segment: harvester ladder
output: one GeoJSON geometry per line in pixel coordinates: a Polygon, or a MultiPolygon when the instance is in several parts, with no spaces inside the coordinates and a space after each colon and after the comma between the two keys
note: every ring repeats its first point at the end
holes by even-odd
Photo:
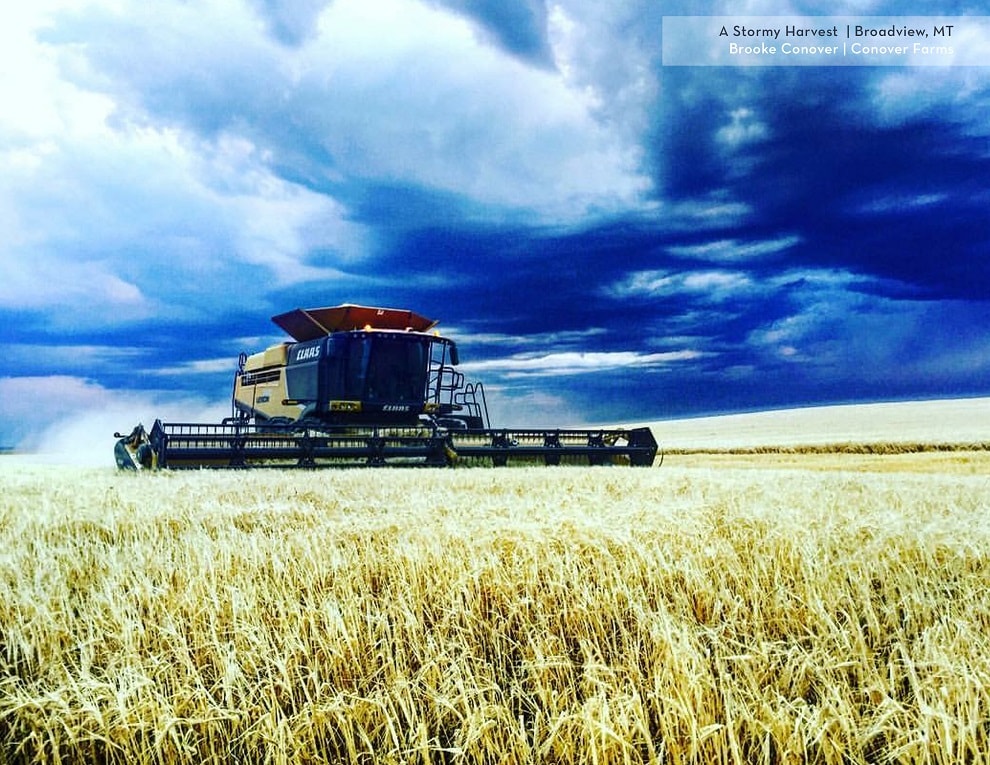
{"type": "Polygon", "coordinates": [[[470,417],[476,418],[482,423],[484,428],[489,428],[489,418],[484,387],[481,382],[472,382],[465,385],[463,390],[455,394],[452,402],[465,410],[470,417]]]}

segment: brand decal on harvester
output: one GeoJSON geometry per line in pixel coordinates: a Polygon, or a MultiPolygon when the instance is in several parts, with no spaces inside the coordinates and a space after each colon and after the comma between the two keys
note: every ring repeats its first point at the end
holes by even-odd
{"type": "Polygon", "coordinates": [[[312,359],[319,358],[320,354],[320,346],[318,345],[298,349],[295,354],[295,361],[297,362],[312,359]]]}

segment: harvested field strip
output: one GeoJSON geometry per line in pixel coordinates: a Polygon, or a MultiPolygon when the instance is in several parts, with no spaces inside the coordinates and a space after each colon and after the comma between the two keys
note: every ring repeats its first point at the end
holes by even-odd
{"type": "Polygon", "coordinates": [[[712,454],[749,455],[760,454],[875,454],[879,455],[912,454],[939,452],[973,452],[990,451],[990,442],[962,443],[904,443],[898,442],[864,443],[850,443],[793,445],[770,445],[743,447],[708,447],[663,449],[664,453],[670,455],[712,454]]]}

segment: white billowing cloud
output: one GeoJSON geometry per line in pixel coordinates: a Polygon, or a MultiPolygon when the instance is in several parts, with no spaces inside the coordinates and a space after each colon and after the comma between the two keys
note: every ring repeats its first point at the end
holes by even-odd
{"type": "Polygon", "coordinates": [[[724,165],[729,178],[741,178],[747,176],[756,168],[758,161],[758,154],[753,148],[768,141],[770,137],[770,130],[751,107],[738,106],[729,110],[726,122],[713,133],[714,145],[720,148],[724,165]]]}
{"type": "MultiPolygon", "coordinates": [[[[97,384],[83,378],[65,375],[48,376],[0,377],[0,416],[4,423],[4,438],[11,440],[3,446],[15,446],[26,449],[36,449],[46,441],[58,442],[56,437],[48,438],[45,434],[56,433],[57,429],[82,413],[95,410],[103,410],[114,405],[115,397],[112,392],[97,384]]],[[[112,439],[108,439],[108,452],[112,451],[112,439]]],[[[106,435],[112,435],[112,428],[106,435]]]]}
{"type": "Polygon", "coordinates": [[[786,235],[773,239],[744,242],[734,239],[722,239],[695,245],[676,245],[665,248],[668,253],[677,257],[727,263],[751,261],[780,253],[800,243],[801,237],[794,235],[786,235]]]}
{"type": "Polygon", "coordinates": [[[659,85],[655,72],[660,58],[661,18],[664,9],[655,3],[631,3],[626,0],[567,0],[563,2],[548,1],[547,33],[556,66],[569,86],[586,92],[596,105],[598,118],[626,140],[636,143],[646,141],[652,117],[651,109],[658,95],[659,85]]]}
{"type": "Polygon", "coordinates": [[[689,298],[691,308],[683,314],[698,324],[712,324],[715,320],[705,320],[704,315],[695,311],[696,305],[718,309],[727,307],[731,310],[735,301],[771,301],[777,296],[785,293],[791,299],[808,303],[820,300],[828,304],[833,294],[840,295],[850,290],[854,296],[861,295],[857,290],[886,286],[903,290],[904,286],[894,282],[886,284],[881,280],[854,274],[848,271],[829,269],[789,269],[768,277],[762,277],[742,271],[711,269],[692,271],[659,270],[634,271],[603,289],[612,297],[667,298],[676,296],[689,298]]]}
{"type": "MultiPolygon", "coordinates": [[[[965,126],[965,132],[975,136],[987,136],[990,130],[984,116],[990,103],[988,94],[986,70],[985,66],[932,67],[897,67],[878,75],[872,84],[864,103],[855,103],[860,114],[866,109],[878,124],[885,127],[897,126],[928,118],[933,112],[953,119],[957,124],[965,126]]],[[[969,52],[979,51],[984,63],[990,59],[990,35],[978,45],[969,43],[969,52]]],[[[946,153],[951,153],[952,147],[945,147],[946,153]]]]}
{"type": "Polygon", "coordinates": [[[306,262],[313,248],[333,253],[341,264],[356,256],[365,241],[361,226],[349,222],[345,208],[334,200],[277,177],[266,166],[262,155],[249,143],[222,136],[214,142],[196,141],[174,129],[102,126],[90,126],[90,135],[41,136],[18,150],[0,151],[0,219],[9,235],[0,240],[0,307],[40,309],[60,303],[101,308],[93,314],[117,311],[117,318],[143,318],[158,312],[160,302],[179,291],[215,291],[215,283],[245,263],[268,272],[267,280],[281,285],[337,273],[334,269],[306,262]]]}
{"type": "Polygon", "coordinates": [[[90,299],[129,308],[141,304],[142,297],[139,287],[118,275],[105,259],[81,259],[77,247],[61,255],[45,251],[47,244],[68,228],[77,232],[87,228],[78,208],[85,198],[85,190],[76,178],[50,173],[51,164],[60,160],[64,138],[106,136],[100,126],[110,112],[113,104],[105,95],[86,92],[60,79],[52,51],[35,38],[58,3],[42,2],[8,7],[0,28],[0,102],[6,106],[0,112],[0,226],[5,234],[0,239],[0,307],[33,307],[90,299]],[[61,219],[60,198],[66,200],[66,221],[61,219]]]}
{"type": "MultiPolygon", "coordinates": [[[[55,325],[62,326],[58,305],[98,305],[116,311],[116,318],[142,319],[151,315],[151,310],[140,288],[116,275],[111,262],[104,259],[88,262],[66,262],[51,254],[39,254],[33,257],[28,253],[4,253],[0,247],[0,307],[23,309],[51,309],[55,325]]],[[[72,321],[83,318],[83,310],[72,321]]]]}
{"type": "MultiPolygon", "coordinates": [[[[923,42],[930,46],[948,46],[954,50],[952,66],[912,66],[881,68],[862,98],[848,104],[858,120],[865,112],[879,125],[885,127],[898,126],[926,120],[935,114],[962,127],[963,133],[985,139],[990,133],[990,126],[985,117],[990,104],[986,64],[990,59],[990,21],[984,15],[956,16],[950,37],[932,38],[923,42]]],[[[957,147],[947,146],[941,149],[951,156],[957,147]]]]}
{"type": "MultiPolygon", "coordinates": [[[[480,39],[471,23],[460,15],[411,0],[338,0],[321,11],[313,34],[297,47],[285,48],[272,40],[247,6],[233,0],[211,0],[193,6],[155,1],[129,7],[126,17],[103,17],[87,27],[87,46],[64,65],[89,87],[110,94],[128,119],[181,124],[203,135],[222,132],[239,135],[272,154],[272,161],[315,184],[352,180],[411,184],[462,195],[476,203],[528,210],[553,219],[636,204],[650,183],[639,171],[640,148],[598,117],[595,92],[571,84],[561,73],[531,66],[480,39]]],[[[71,36],[70,19],[62,35],[71,36]]]]}
{"type": "Polygon", "coordinates": [[[611,207],[633,205],[650,184],[638,171],[639,147],[623,140],[596,118],[597,94],[588,88],[572,86],[560,73],[532,67],[494,47],[481,44],[470,24],[460,17],[406,0],[382,0],[373,4],[354,0],[340,0],[322,15],[320,36],[301,54],[301,89],[314,130],[320,130],[323,143],[347,174],[419,184],[465,195],[479,203],[534,208],[552,217],[583,213],[593,206],[611,207]]]}
{"type": "Polygon", "coordinates": [[[712,300],[724,300],[734,293],[748,289],[752,283],[749,277],[744,274],[724,271],[702,271],[684,275],[680,280],[684,290],[694,293],[703,293],[712,300]]]}
{"type": "Polygon", "coordinates": [[[909,192],[893,193],[867,194],[868,198],[861,202],[855,201],[851,212],[872,217],[876,216],[895,215],[911,210],[920,210],[944,203],[951,199],[949,192],[929,191],[928,192],[908,193],[909,192]]]}
{"type": "Polygon", "coordinates": [[[598,352],[564,352],[544,354],[517,354],[504,358],[465,363],[460,367],[463,372],[474,374],[496,372],[508,378],[530,376],[558,376],[579,374],[633,367],[652,367],[693,360],[702,357],[704,353],[693,350],[680,350],[646,354],[628,351],[598,352]]]}
{"type": "MultiPolygon", "coordinates": [[[[58,135],[67,131],[75,132],[86,131],[106,117],[112,107],[112,100],[100,93],[86,91],[66,82],[60,75],[55,54],[51,47],[39,41],[38,36],[50,23],[55,12],[70,6],[63,0],[37,0],[31,3],[6,4],[0,34],[0,100],[5,106],[0,112],[0,144],[8,149],[21,150],[23,141],[27,143],[27,154],[31,153],[31,142],[40,137],[58,135]]],[[[81,0],[74,5],[79,10],[99,4],[81,0]]]]}
{"type": "Polygon", "coordinates": [[[768,129],[764,123],[759,121],[751,109],[744,107],[740,107],[732,110],[729,116],[729,123],[718,129],[715,136],[716,141],[731,149],[737,149],[743,147],[747,144],[754,143],[764,140],[768,137],[769,133],[768,129]]]}
{"type": "MultiPolygon", "coordinates": [[[[271,157],[242,136],[222,132],[204,136],[136,112],[126,104],[131,83],[96,71],[72,37],[74,25],[81,25],[77,37],[104,33],[86,27],[87,14],[106,14],[117,23],[143,7],[101,2],[73,3],[45,2],[12,9],[0,29],[0,97],[8,107],[0,111],[0,266],[0,308],[42,310],[59,304],[74,309],[73,326],[139,319],[167,312],[167,303],[187,291],[194,295],[209,292],[222,301],[215,285],[225,281],[249,288],[253,282],[284,285],[307,279],[340,276],[337,266],[360,256],[367,236],[340,202],[281,177],[270,169],[271,157]],[[239,278],[245,265],[261,272],[252,278],[239,278]],[[320,262],[311,262],[313,251],[320,252],[320,262]]],[[[140,36],[132,53],[126,67],[140,69],[140,36]]],[[[186,61],[180,50],[172,50],[177,62],[186,61]]]]}
{"type": "Polygon", "coordinates": [[[563,428],[578,427],[587,422],[587,413],[565,397],[541,390],[513,390],[510,394],[498,384],[485,386],[490,423],[493,427],[518,428],[530,429],[541,427],[563,428]]]}
{"type": "Polygon", "coordinates": [[[315,249],[332,251],[334,263],[343,264],[360,259],[366,246],[367,235],[362,226],[350,221],[346,207],[333,198],[280,178],[267,165],[267,159],[248,141],[224,135],[217,145],[204,148],[212,153],[199,159],[205,166],[196,167],[196,176],[211,180],[203,192],[227,221],[226,231],[234,245],[235,256],[247,262],[267,268],[281,285],[307,280],[340,276],[341,272],[335,268],[311,265],[307,261],[309,253],[315,249]]]}
{"type": "Polygon", "coordinates": [[[0,417],[6,422],[23,422],[33,427],[38,423],[45,424],[49,421],[63,417],[82,408],[105,403],[108,399],[108,392],[103,387],[81,378],[60,375],[47,377],[0,377],[0,417]]]}
{"type": "Polygon", "coordinates": [[[5,423],[4,438],[14,441],[2,445],[50,455],[72,464],[113,465],[114,431],[128,431],[139,422],[150,428],[156,418],[180,422],[218,422],[229,413],[230,402],[212,402],[189,396],[177,397],[169,392],[150,393],[109,389],[81,377],[56,375],[52,376],[13,377],[0,378],[0,415],[5,423]]]}
{"type": "Polygon", "coordinates": [[[688,272],[676,272],[665,270],[645,270],[630,273],[623,279],[607,287],[606,293],[616,298],[639,297],[668,297],[676,295],[688,295],[706,302],[717,303],[751,293],[758,287],[749,276],[741,272],[721,270],[707,270],[688,272]]]}
{"type": "Polygon", "coordinates": [[[696,234],[700,231],[718,231],[730,229],[744,225],[752,216],[754,211],[748,203],[733,200],[721,192],[706,198],[690,199],[665,206],[665,217],[667,228],[673,232],[681,231],[696,234]]]}

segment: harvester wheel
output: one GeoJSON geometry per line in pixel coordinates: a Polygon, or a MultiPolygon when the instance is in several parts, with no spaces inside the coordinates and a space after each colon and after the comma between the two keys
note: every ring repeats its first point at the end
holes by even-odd
{"type": "MultiPolygon", "coordinates": [[[[604,449],[606,445],[603,433],[599,433],[589,436],[588,446],[594,448],[599,448],[604,449]]],[[[607,464],[607,455],[601,454],[589,453],[589,464],[592,466],[601,466],[607,464]]]]}
{"type": "Polygon", "coordinates": [[[367,439],[367,446],[369,450],[369,454],[367,458],[366,464],[375,467],[382,467],[386,465],[386,461],[384,455],[386,443],[384,438],[377,434],[367,439]]]}
{"type": "MultiPolygon", "coordinates": [[[[551,433],[544,436],[544,447],[555,450],[562,448],[559,436],[559,433],[551,433]]],[[[560,464],[561,460],[560,454],[549,451],[544,455],[544,463],[548,466],[555,466],[560,464]]]]}
{"type": "Polygon", "coordinates": [[[492,455],[492,462],[494,467],[506,467],[508,460],[508,452],[511,444],[508,435],[504,432],[493,435],[491,446],[500,450],[504,450],[504,452],[496,453],[492,455]]]}

